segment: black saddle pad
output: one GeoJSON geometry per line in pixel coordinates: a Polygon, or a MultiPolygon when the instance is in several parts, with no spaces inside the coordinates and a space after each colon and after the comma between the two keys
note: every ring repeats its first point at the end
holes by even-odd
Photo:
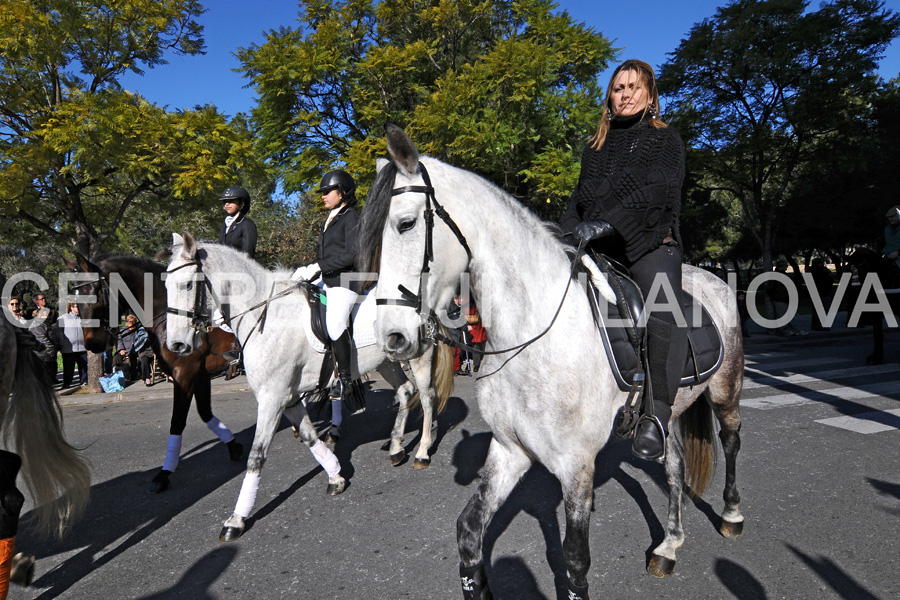
{"type": "MultiPolygon", "coordinates": [[[[684,315],[689,328],[688,336],[689,348],[681,382],[682,387],[703,383],[713,375],[722,363],[724,352],[721,335],[706,308],[687,292],[683,291],[684,315]]],[[[616,306],[610,304],[590,285],[592,303],[607,356],[620,389],[624,391],[629,390],[634,382],[634,376],[639,371],[640,359],[630,336],[634,336],[635,327],[633,323],[629,324],[623,323],[623,318],[616,306]]],[[[620,278],[620,285],[636,288],[635,284],[628,279],[620,278]]]]}

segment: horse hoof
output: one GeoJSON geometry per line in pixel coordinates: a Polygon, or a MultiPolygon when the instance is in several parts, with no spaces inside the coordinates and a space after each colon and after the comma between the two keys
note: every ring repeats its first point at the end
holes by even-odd
{"type": "Polygon", "coordinates": [[[650,560],[647,570],[652,577],[663,578],[673,575],[676,561],[657,555],[653,555],[650,560]]]}
{"type": "Polygon", "coordinates": [[[227,443],[228,450],[230,459],[233,462],[238,462],[241,458],[243,454],[243,445],[235,440],[231,440],[233,441],[227,443]]]}
{"type": "Polygon", "coordinates": [[[333,496],[338,495],[344,492],[346,487],[346,482],[342,477],[341,480],[336,482],[329,482],[326,491],[326,495],[333,496]]]}
{"type": "Polygon", "coordinates": [[[148,493],[153,494],[157,494],[166,491],[170,486],[169,476],[170,472],[166,471],[161,471],[152,479],[148,489],[148,493]]]}
{"type": "Polygon", "coordinates": [[[225,526],[220,533],[219,540],[221,542],[233,542],[238,540],[242,535],[243,529],[235,527],[225,526]]]}
{"type": "Polygon", "coordinates": [[[296,440],[300,438],[300,434],[299,430],[296,426],[292,425],[291,427],[293,431],[293,434],[296,440]]]}
{"type": "Polygon", "coordinates": [[[744,524],[743,521],[737,522],[729,522],[723,520],[718,531],[726,538],[735,539],[741,536],[743,532],[743,528],[744,524]]]}
{"type": "Polygon", "coordinates": [[[430,458],[420,459],[416,458],[413,463],[413,469],[425,469],[429,467],[431,462],[430,458]]]}
{"type": "Polygon", "coordinates": [[[34,556],[25,554],[20,552],[15,554],[12,561],[9,578],[10,582],[23,587],[29,586],[33,582],[35,560],[34,556]]]}
{"type": "Polygon", "coordinates": [[[406,457],[405,451],[401,450],[401,451],[395,454],[391,454],[389,458],[391,465],[395,467],[401,465],[404,461],[406,457]]]}

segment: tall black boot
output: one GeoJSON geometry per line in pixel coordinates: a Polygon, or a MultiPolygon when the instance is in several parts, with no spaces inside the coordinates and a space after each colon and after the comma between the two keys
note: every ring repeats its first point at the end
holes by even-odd
{"type": "Polygon", "coordinates": [[[665,456],[666,440],[668,433],[668,423],[671,416],[671,408],[678,390],[687,355],[687,334],[685,329],[677,327],[675,323],[665,322],[651,315],[647,325],[647,352],[650,384],[652,396],[652,414],[643,414],[636,427],[632,448],[633,455],[650,460],[663,460],[665,456]]]}
{"type": "Polygon", "coordinates": [[[351,368],[351,339],[349,331],[345,330],[340,337],[332,342],[332,347],[337,369],[339,395],[332,395],[332,421],[328,436],[328,442],[336,443],[340,436],[340,427],[342,423],[342,406],[347,397],[351,392],[352,387],[351,368]]]}

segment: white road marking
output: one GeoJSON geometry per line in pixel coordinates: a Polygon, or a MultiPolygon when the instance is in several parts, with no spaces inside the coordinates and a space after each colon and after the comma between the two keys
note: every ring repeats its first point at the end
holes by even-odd
{"type": "Polygon", "coordinates": [[[755,368],[745,367],[745,371],[764,375],[768,374],[772,371],[791,371],[796,373],[799,367],[807,367],[821,365],[834,365],[838,363],[842,363],[849,362],[855,359],[844,358],[822,357],[823,358],[801,359],[790,361],[784,361],[768,363],[754,363],[755,368]]]}
{"type": "Polygon", "coordinates": [[[742,398],[740,405],[743,407],[754,408],[763,410],[816,403],[832,403],[842,400],[856,400],[876,396],[900,394],[900,381],[891,381],[859,386],[837,386],[830,388],[818,390],[806,390],[801,392],[781,394],[752,398],[742,398]]]}
{"type": "Polygon", "coordinates": [[[893,430],[900,429],[900,409],[894,409],[885,411],[876,411],[847,416],[835,417],[815,421],[823,424],[863,434],[870,434],[893,430]]]}
{"type": "Polygon", "coordinates": [[[744,390],[766,387],[780,387],[795,384],[806,383],[819,380],[832,381],[836,379],[858,376],[877,375],[900,372],[900,364],[886,364],[824,371],[807,374],[796,374],[785,377],[777,377],[773,376],[750,379],[745,378],[744,385],[744,390]]]}

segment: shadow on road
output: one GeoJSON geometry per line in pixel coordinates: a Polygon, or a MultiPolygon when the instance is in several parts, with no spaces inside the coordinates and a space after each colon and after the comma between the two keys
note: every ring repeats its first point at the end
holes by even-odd
{"type": "MultiPolygon", "coordinates": [[[[147,485],[159,468],[129,473],[92,486],[91,499],[84,516],[61,541],[39,541],[26,528],[17,535],[17,549],[35,555],[38,560],[65,552],[76,552],[51,571],[40,576],[40,561],[37,566],[39,576],[32,585],[34,590],[44,590],[37,598],[44,600],[59,597],[80,580],[111,562],[155,533],[177,516],[208,495],[243,473],[245,466],[244,462],[232,463],[228,458],[227,451],[222,444],[204,442],[184,454],[172,479],[172,488],[162,494],[147,494],[147,485]]],[[[248,448],[255,427],[249,427],[235,435],[248,448]]]]}
{"type": "Polygon", "coordinates": [[[849,600],[878,600],[878,598],[858,583],[832,560],[823,556],[816,558],[806,554],[790,544],[786,544],[787,548],[805,563],[811,569],[837,594],[842,598],[849,600]]]}
{"type": "Polygon", "coordinates": [[[191,566],[177,582],[167,589],[151,595],[141,597],[136,600],[175,600],[183,598],[187,600],[213,600],[219,597],[209,592],[209,588],[225,571],[237,556],[238,552],[237,548],[231,547],[222,547],[208,553],[191,566]]]}
{"type": "Polygon", "coordinates": [[[715,565],[715,572],[724,587],[730,591],[737,600],[766,600],[767,596],[763,586],[747,569],[732,561],[724,559],[718,559],[715,565]]]}

